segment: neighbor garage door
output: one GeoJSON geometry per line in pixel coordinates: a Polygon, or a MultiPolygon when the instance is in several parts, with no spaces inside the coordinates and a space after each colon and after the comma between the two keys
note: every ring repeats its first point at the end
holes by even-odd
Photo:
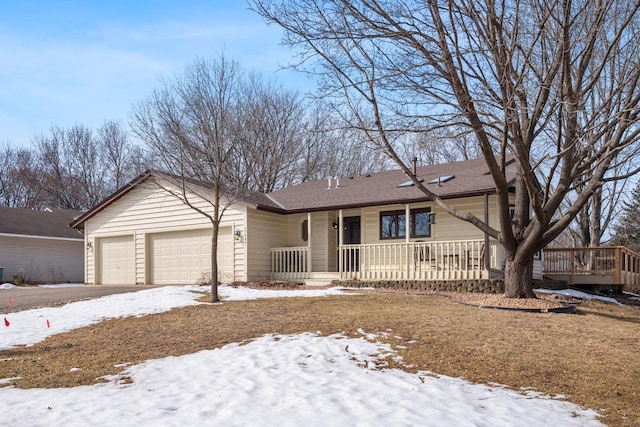
{"type": "MultiPolygon", "coordinates": [[[[195,284],[205,275],[211,272],[210,264],[211,230],[190,230],[182,231],[152,234],[149,238],[149,270],[150,284],[195,284]]],[[[232,255],[231,257],[232,244],[230,227],[220,228],[219,239],[219,270],[226,271],[231,269],[232,255]]]]}
{"type": "Polygon", "coordinates": [[[135,257],[133,236],[117,236],[97,239],[98,255],[98,283],[103,284],[135,284],[135,257]]]}

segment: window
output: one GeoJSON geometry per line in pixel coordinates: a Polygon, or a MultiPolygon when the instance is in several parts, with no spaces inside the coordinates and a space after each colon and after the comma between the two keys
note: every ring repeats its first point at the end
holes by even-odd
{"type": "Polygon", "coordinates": [[[306,219],[302,222],[301,229],[301,236],[303,241],[306,242],[308,241],[308,220],[306,219]]]}
{"type": "MultiPolygon", "coordinates": [[[[380,213],[380,240],[391,239],[398,239],[406,237],[406,211],[389,211],[380,213]]],[[[409,224],[410,228],[410,237],[430,237],[430,208],[410,210],[409,224]]]]}

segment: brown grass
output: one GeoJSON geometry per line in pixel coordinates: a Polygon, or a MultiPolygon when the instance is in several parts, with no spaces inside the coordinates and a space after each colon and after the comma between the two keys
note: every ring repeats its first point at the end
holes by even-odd
{"type": "Polygon", "coordinates": [[[117,319],[52,337],[34,346],[0,352],[0,378],[21,377],[13,383],[18,387],[68,387],[99,382],[101,376],[119,373],[125,368],[113,366],[125,363],[136,364],[148,360],[220,347],[228,343],[245,341],[268,333],[290,334],[309,331],[329,334],[343,332],[353,336],[359,327],[368,332],[391,332],[384,340],[396,346],[406,365],[399,368],[411,371],[424,370],[482,383],[495,382],[517,389],[527,386],[548,394],[564,394],[571,402],[602,411],[605,423],[614,426],[640,426],[640,364],[638,358],[640,347],[640,310],[593,302],[582,303],[577,314],[538,314],[485,309],[459,304],[443,297],[372,292],[349,296],[279,299],[233,302],[176,309],[166,313],[137,318],[117,319]],[[69,372],[74,367],[82,370],[69,372]]]}

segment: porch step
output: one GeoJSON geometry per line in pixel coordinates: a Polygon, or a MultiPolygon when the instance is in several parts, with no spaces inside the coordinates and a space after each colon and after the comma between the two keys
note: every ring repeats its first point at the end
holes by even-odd
{"type": "Polygon", "coordinates": [[[323,286],[330,285],[333,280],[338,280],[340,277],[339,273],[331,272],[315,272],[310,274],[310,278],[304,280],[305,286],[323,286]]]}

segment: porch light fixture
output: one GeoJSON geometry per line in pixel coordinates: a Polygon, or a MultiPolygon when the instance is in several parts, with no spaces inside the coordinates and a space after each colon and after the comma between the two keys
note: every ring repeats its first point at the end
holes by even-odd
{"type": "Polygon", "coordinates": [[[91,251],[93,247],[92,246],[92,242],[88,241],[86,245],[86,247],[87,251],[91,251]]]}
{"type": "Polygon", "coordinates": [[[338,228],[338,224],[336,222],[332,222],[332,226],[334,230],[337,230],[338,228]]]}
{"type": "Polygon", "coordinates": [[[429,212],[428,214],[427,212],[428,223],[431,224],[436,224],[435,217],[436,219],[436,213],[434,212],[429,212]]]}

